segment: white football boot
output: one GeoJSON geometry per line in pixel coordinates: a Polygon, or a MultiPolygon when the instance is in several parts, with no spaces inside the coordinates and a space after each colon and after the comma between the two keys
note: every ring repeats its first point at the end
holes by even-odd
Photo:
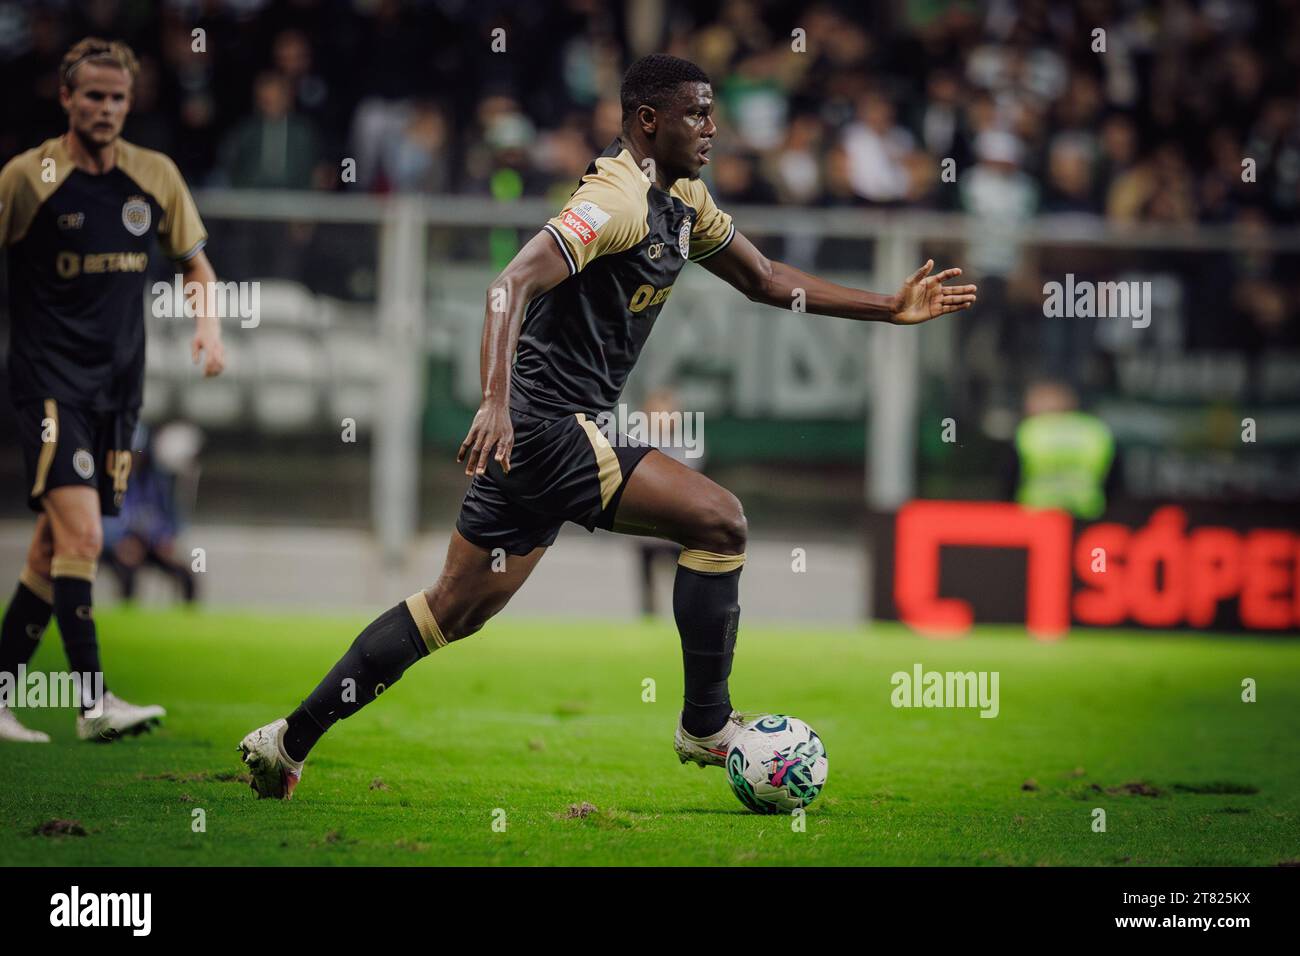
{"type": "Polygon", "coordinates": [[[290,799],[301,777],[304,761],[293,761],[286,752],[283,743],[288,720],[281,719],[250,732],[239,745],[239,750],[252,778],[250,786],[260,799],[269,798],[290,799]]]}
{"type": "Polygon", "coordinates": [[[680,717],[674,741],[674,748],[682,764],[690,760],[702,767],[711,766],[724,766],[730,745],[735,736],[754,719],[755,715],[746,715],[733,709],[725,725],[717,732],[707,737],[701,738],[695,737],[685,732],[680,717]]]}
{"type": "Polygon", "coordinates": [[[6,741],[32,743],[47,743],[51,740],[46,733],[28,728],[21,724],[8,707],[0,705],[0,741],[6,741]]]}
{"type": "Polygon", "coordinates": [[[159,722],[166,712],[160,705],[136,706],[105,690],[102,698],[99,716],[78,715],[76,723],[78,739],[101,742],[114,740],[125,734],[134,735],[148,731],[159,722]]]}

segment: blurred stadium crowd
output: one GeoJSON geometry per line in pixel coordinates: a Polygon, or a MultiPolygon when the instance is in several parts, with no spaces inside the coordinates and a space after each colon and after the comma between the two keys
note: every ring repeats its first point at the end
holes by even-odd
{"type": "Polygon", "coordinates": [[[4,158],[62,130],[55,66],[69,44],[86,33],[120,37],[134,45],[143,67],[127,138],[170,153],[194,185],[518,195],[568,194],[577,172],[618,132],[618,79],[630,60],[660,49],[697,60],[715,79],[722,131],[712,173],[715,193],[726,202],[965,209],[1011,221],[1049,212],[1149,222],[1296,222],[1300,201],[1300,3],[1211,0],[957,3],[919,0],[892,3],[641,0],[564,0],[543,4],[450,0],[179,0],[154,4],[117,0],[16,2],[0,2],[0,63],[6,86],[0,152],[4,158]],[[944,157],[963,172],[960,190],[937,188],[944,157]],[[357,159],[357,184],[340,183],[341,158],[357,159]],[[1254,158],[1259,186],[1242,182],[1242,158],[1254,158]],[[505,54],[491,52],[492,30],[504,28],[505,54]],[[1093,52],[1096,27],[1105,28],[1105,53],[1093,52]],[[204,52],[194,52],[193,29],[202,28],[204,52]]]}

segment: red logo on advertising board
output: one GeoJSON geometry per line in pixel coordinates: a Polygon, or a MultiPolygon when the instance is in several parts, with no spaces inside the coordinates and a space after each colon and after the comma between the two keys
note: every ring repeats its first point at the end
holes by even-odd
{"type": "Polygon", "coordinates": [[[968,631],[974,619],[970,605],[962,600],[939,597],[940,546],[947,545],[1023,548],[1028,550],[1026,626],[1040,640],[1061,637],[1069,627],[1071,517],[1063,511],[1025,509],[1012,503],[915,501],[904,506],[897,514],[895,595],[900,621],[931,636],[956,637],[968,631]]]}
{"type": "Polygon", "coordinates": [[[1224,615],[1247,630],[1294,630],[1300,623],[1300,534],[1280,528],[1234,528],[1208,524],[1189,529],[1186,509],[1171,505],[1156,509],[1139,528],[1112,521],[1082,525],[1075,541],[1073,520],[1065,512],[1049,509],[1029,509],[1010,503],[914,501],[901,508],[895,519],[893,596],[898,618],[921,633],[942,637],[960,637],[973,623],[972,606],[963,599],[939,596],[941,548],[1020,548],[1026,550],[1026,580],[1002,582],[1011,595],[1025,590],[1025,626],[1039,640],[1063,636],[1072,621],[1093,627],[1129,624],[1152,628],[1224,626],[1224,615]]]}
{"type": "Polygon", "coordinates": [[[1134,529],[1115,523],[1097,523],[1082,530],[1074,549],[1075,572],[1086,588],[1074,596],[1073,611],[1078,623],[1101,626],[1118,624],[1130,619],[1146,627],[1172,627],[1183,623],[1201,628],[1212,626],[1221,601],[1237,597],[1239,622],[1250,630],[1286,629],[1300,621],[1300,536],[1282,529],[1257,529],[1240,532],[1228,527],[1204,526],[1188,531],[1186,511],[1173,505],[1154,511],[1145,527],[1134,529]],[[1104,556],[1104,571],[1096,570],[1098,555],[1104,556]]]}

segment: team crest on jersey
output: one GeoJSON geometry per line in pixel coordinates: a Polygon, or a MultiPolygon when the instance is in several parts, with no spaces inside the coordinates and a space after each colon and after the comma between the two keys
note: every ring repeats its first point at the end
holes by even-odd
{"type": "Polygon", "coordinates": [[[94,473],[94,462],[93,457],[90,452],[85,449],[77,449],[72,458],[72,464],[75,472],[83,479],[90,479],[94,473]]]}
{"type": "Polygon", "coordinates": [[[683,258],[687,258],[689,251],[691,227],[691,221],[688,217],[683,223],[679,231],[678,240],[679,249],[683,258]]]}
{"type": "Polygon", "coordinates": [[[151,209],[147,200],[139,196],[134,196],[127,199],[122,208],[122,221],[125,228],[133,235],[138,237],[144,235],[149,229],[151,221],[151,209]]]}

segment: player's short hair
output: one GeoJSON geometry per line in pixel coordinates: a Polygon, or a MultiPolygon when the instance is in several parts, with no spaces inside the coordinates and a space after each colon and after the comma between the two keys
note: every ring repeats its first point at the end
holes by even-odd
{"type": "Polygon", "coordinates": [[[708,75],[700,68],[688,60],[665,54],[651,54],[634,62],[624,76],[620,91],[622,121],[626,126],[641,105],[648,105],[658,109],[666,105],[681,84],[691,82],[711,83],[708,75]]]}
{"type": "Polygon", "coordinates": [[[73,45],[63,57],[60,67],[60,84],[70,89],[76,88],[72,78],[78,68],[88,62],[117,67],[125,71],[130,75],[133,86],[139,72],[139,63],[134,53],[128,45],[120,41],[105,40],[97,37],[86,37],[73,45]]]}

